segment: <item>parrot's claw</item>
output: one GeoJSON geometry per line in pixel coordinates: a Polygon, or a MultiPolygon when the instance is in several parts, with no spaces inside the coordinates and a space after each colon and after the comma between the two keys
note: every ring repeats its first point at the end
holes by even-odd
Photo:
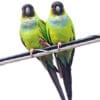
{"type": "Polygon", "coordinates": [[[50,44],[44,40],[40,38],[39,41],[42,46],[46,47],[50,47],[50,44]]]}
{"type": "Polygon", "coordinates": [[[30,49],[29,53],[30,51],[30,56],[33,57],[33,52],[36,50],[32,48],[33,49],[30,49]]]}
{"type": "Polygon", "coordinates": [[[62,44],[61,42],[58,42],[57,47],[59,50],[62,44]]]}

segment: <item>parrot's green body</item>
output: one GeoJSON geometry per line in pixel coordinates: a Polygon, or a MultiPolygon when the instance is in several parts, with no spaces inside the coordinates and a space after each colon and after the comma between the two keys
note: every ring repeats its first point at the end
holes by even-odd
{"type": "MultiPolygon", "coordinates": [[[[57,45],[59,42],[64,43],[71,41],[75,39],[75,34],[73,26],[73,24],[70,18],[65,11],[61,2],[56,2],[54,3],[53,3],[50,14],[46,23],[47,33],[48,39],[47,41],[52,45],[57,45]]],[[[71,66],[73,58],[74,53],[74,49],[68,49],[70,50],[66,50],[62,52],[59,52],[55,54],[56,60],[58,67],[60,73],[62,78],[63,78],[64,83],[68,98],[68,100],[72,100],[72,86],[71,71],[71,66]]]]}
{"type": "Polygon", "coordinates": [[[48,20],[46,24],[47,24],[47,30],[48,34],[51,38],[50,37],[51,40],[49,41],[53,44],[57,44],[59,40],[60,41],[63,43],[68,42],[72,40],[73,40],[74,36],[73,32],[74,34],[73,25],[68,15],[64,14],[64,15],[58,17],[57,15],[57,17],[55,16],[50,15],[50,18],[49,16],[48,20]]]}
{"type": "MultiPolygon", "coordinates": [[[[29,50],[33,48],[36,49],[40,49],[44,48],[40,43],[40,39],[46,40],[44,39],[48,38],[46,36],[46,26],[44,22],[36,15],[35,11],[34,10],[34,15],[32,15],[33,13],[31,14],[33,8],[32,6],[28,4],[29,5],[25,5],[23,11],[23,13],[26,13],[23,15],[27,15],[29,17],[23,17],[22,15],[21,21],[20,32],[20,36],[23,43],[25,47],[29,50]],[[28,9],[29,11],[29,12],[27,11],[28,9]]],[[[37,58],[42,62],[42,63],[47,70],[55,85],[58,91],[60,96],[61,96],[62,100],[66,100],[65,99],[63,92],[56,74],[57,70],[53,63],[53,59],[52,55],[48,55],[46,56],[42,56],[37,58]]]]}
{"type": "MultiPolygon", "coordinates": [[[[42,33],[40,28],[41,28],[42,27],[44,27],[44,29],[45,29],[45,24],[44,22],[38,19],[38,17],[34,17],[33,20],[34,18],[33,23],[31,19],[31,22],[29,23],[30,25],[29,26],[27,25],[28,21],[27,23],[23,22],[22,22],[20,30],[20,34],[21,38],[24,43],[24,44],[28,50],[29,49],[33,48],[36,49],[42,48],[44,47],[40,44],[39,40],[40,38],[45,39],[43,37],[43,33],[42,33]],[[40,23],[41,24],[43,25],[40,27],[39,27],[40,23]]],[[[45,32],[47,31],[44,30],[44,31],[45,32]]]]}

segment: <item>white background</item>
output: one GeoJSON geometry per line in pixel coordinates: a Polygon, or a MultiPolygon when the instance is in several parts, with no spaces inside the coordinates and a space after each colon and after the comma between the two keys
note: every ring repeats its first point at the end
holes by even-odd
{"type": "MultiPolygon", "coordinates": [[[[6,65],[2,66],[0,66],[0,100],[60,100],[59,96],[47,72],[41,64],[37,59],[33,58],[33,59],[26,60],[6,65]]],[[[19,29],[20,21],[21,9],[22,5],[26,3],[31,3],[33,4],[38,15],[44,20],[46,20],[49,14],[49,10],[51,3],[55,0],[2,0],[0,3],[0,58],[20,53],[27,51],[23,45],[22,44],[19,37],[19,29]]],[[[85,46],[76,49],[76,51],[72,67],[73,83],[73,100],[100,100],[100,59],[100,43],[97,43],[85,46]]],[[[100,1],[98,0],[59,0],[64,3],[65,7],[66,10],[72,19],[75,27],[76,35],[76,39],[81,38],[86,36],[100,33],[100,1]]],[[[62,84],[62,79],[61,82],[62,84]]]]}

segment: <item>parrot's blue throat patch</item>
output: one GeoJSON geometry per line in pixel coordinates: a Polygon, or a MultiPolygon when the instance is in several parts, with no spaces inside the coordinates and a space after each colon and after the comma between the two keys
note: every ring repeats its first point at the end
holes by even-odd
{"type": "Polygon", "coordinates": [[[21,22],[21,27],[24,29],[22,30],[28,31],[26,30],[34,29],[37,25],[37,20],[36,19],[32,19],[30,20],[26,20],[21,22]]]}
{"type": "Polygon", "coordinates": [[[51,26],[55,26],[53,27],[58,26],[62,27],[65,26],[68,22],[68,16],[64,15],[62,16],[50,17],[49,20],[49,24],[50,22],[51,26]]]}

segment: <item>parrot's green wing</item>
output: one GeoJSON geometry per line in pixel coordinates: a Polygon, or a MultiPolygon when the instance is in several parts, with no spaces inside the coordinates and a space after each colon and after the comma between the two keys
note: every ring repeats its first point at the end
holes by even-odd
{"type": "MultiPolygon", "coordinates": [[[[73,59],[75,50],[73,47],[70,59],[69,66],[73,65],[72,64],[73,59]]],[[[73,38],[71,41],[75,40],[75,33],[73,25],[72,26],[73,38]]]]}
{"type": "Polygon", "coordinates": [[[51,40],[50,33],[49,25],[47,21],[46,25],[46,29],[47,33],[46,32],[47,37],[47,41],[50,45],[54,45],[53,44],[51,40]]]}
{"type": "Polygon", "coordinates": [[[71,28],[73,35],[71,39],[71,41],[75,40],[75,31],[73,23],[71,19],[69,20],[71,24],[71,28]]]}
{"type": "Polygon", "coordinates": [[[38,20],[38,25],[40,29],[40,31],[42,34],[44,40],[47,40],[46,29],[46,25],[44,21],[42,20],[38,20]]]}

